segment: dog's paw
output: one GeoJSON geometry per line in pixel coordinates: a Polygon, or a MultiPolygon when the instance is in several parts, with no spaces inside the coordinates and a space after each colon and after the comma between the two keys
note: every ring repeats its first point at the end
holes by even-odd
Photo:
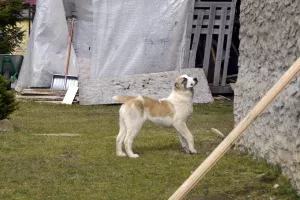
{"type": "Polygon", "coordinates": [[[123,157],[127,156],[127,154],[123,152],[119,152],[118,154],[117,152],[117,156],[123,157]]]}
{"type": "Polygon", "coordinates": [[[190,154],[197,154],[197,150],[193,149],[194,150],[190,150],[190,154]]]}
{"type": "Polygon", "coordinates": [[[188,148],[184,147],[182,148],[185,153],[190,154],[190,152],[188,148]]]}
{"type": "Polygon", "coordinates": [[[138,158],[140,156],[137,154],[133,154],[131,155],[127,155],[131,158],[138,158]]]}

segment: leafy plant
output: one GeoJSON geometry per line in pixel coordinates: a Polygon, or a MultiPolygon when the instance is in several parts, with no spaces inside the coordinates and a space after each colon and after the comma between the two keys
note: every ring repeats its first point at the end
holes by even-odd
{"type": "Polygon", "coordinates": [[[9,1],[0,1],[0,54],[9,53],[13,52],[14,49],[20,45],[23,39],[24,33],[25,32],[21,30],[21,27],[17,27],[17,22],[23,21],[22,20],[22,16],[21,14],[23,7],[24,0],[11,0],[9,1]]]}
{"type": "Polygon", "coordinates": [[[18,104],[15,99],[15,97],[13,93],[13,91],[8,91],[7,88],[8,81],[3,77],[5,76],[0,75],[0,120],[6,119],[12,113],[18,108],[18,104]]]}

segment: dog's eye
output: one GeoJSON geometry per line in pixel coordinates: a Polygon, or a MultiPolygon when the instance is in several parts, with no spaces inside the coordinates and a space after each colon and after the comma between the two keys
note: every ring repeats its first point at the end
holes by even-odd
{"type": "Polygon", "coordinates": [[[182,83],[186,83],[187,82],[187,78],[184,77],[182,83]]]}

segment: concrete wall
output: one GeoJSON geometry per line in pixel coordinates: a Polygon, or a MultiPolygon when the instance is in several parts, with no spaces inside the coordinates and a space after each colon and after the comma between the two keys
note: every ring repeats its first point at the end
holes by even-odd
{"type": "MultiPolygon", "coordinates": [[[[253,0],[242,0],[240,20],[241,24],[240,33],[240,55],[239,60],[240,70],[235,92],[235,118],[236,122],[240,121],[247,113],[300,55],[300,1],[294,0],[267,0],[263,1],[253,0]]],[[[238,147],[249,152],[259,158],[265,158],[269,163],[279,164],[282,168],[284,173],[290,180],[294,186],[300,193],[300,72],[299,74],[274,102],[255,122],[243,135],[238,143],[238,147]]]]}
{"type": "Polygon", "coordinates": [[[194,94],[193,103],[206,103],[213,102],[213,98],[210,91],[203,69],[195,68],[188,68],[175,71],[169,71],[156,73],[142,74],[130,75],[119,77],[108,77],[104,78],[92,79],[88,78],[87,73],[89,74],[89,70],[81,71],[79,78],[79,85],[80,105],[86,105],[109,104],[120,103],[111,98],[116,95],[139,95],[146,96],[157,99],[166,98],[170,95],[175,79],[179,76],[185,74],[189,74],[190,76],[197,77],[198,83],[194,88],[194,94]]]}

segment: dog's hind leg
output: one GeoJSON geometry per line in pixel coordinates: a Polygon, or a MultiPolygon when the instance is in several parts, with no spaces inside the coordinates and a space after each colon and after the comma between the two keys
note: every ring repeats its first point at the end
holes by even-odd
{"type": "Polygon", "coordinates": [[[128,156],[132,158],[136,158],[140,155],[133,153],[132,149],[132,145],[135,138],[139,133],[142,127],[143,121],[139,120],[128,120],[130,121],[126,121],[127,134],[126,135],[124,143],[125,145],[125,149],[128,156]]]}
{"type": "Polygon", "coordinates": [[[126,136],[126,126],[123,118],[120,114],[120,128],[119,133],[116,140],[116,152],[117,156],[122,156],[122,157],[126,156],[126,153],[123,152],[122,148],[124,140],[126,136]]]}

